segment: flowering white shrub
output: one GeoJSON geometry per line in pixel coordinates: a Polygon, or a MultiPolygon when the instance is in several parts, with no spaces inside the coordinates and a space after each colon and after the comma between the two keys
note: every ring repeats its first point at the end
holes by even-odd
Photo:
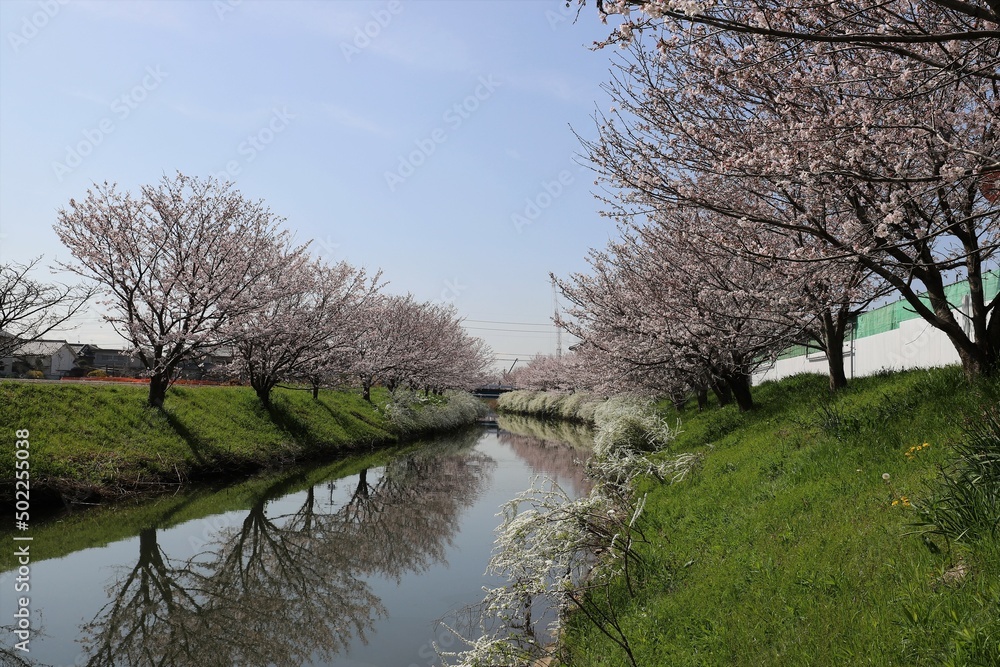
{"type": "Polygon", "coordinates": [[[676,436],[664,419],[653,410],[651,402],[632,398],[615,397],[604,402],[596,409],[594,422],[598,430],[595,440],[595,455],[601,456],[614,450],[625,449],[652,452],[667,448],[676,436]]]}
{"type": "Polygon", "coordinates": [[[400,433],[413,433],[431,431],[442,431],[473,423],[477,418],[485,415],[488,411],[484,403],[467,392],[449,391],[445,393],[445,402],[440,402],[410,390],[397,390],[385,408],[385,414],[390,424],[400,433]]]}
{"type": "Polygon", "coordinates": [[[464,667],[529,667],[557,650],[553,645],[562,615],[571,610],[579,610],[625,651],[635,667],[629,642],[613,609],[602,608],[588,593],[623,578],[631,591],[631,571],[643,562],[634,545],[645,540],[638,522],[644,508],[645,496],[635,497],[632,483],[641,476],[651,475],[661,481],[678,482],[701,461],[701,454],[650,457],[651,453],[664,451],[676,434],[652,409],[651,405],[630,399],[612,399],[598,409],[598,431],[588,471],[596,482],[589,495],[574,500],[551,478],[537,478],[531,488],[505,504],[488,573],[507,576],[508,585],[487,590],[480,612],[480,638],[464,640],[466,647],[462,652],[440,654],[457,660],[464,667]],[[553,602],[560,612],[556,618],[538,619],[531,615],[538,600],[553,602]]]}

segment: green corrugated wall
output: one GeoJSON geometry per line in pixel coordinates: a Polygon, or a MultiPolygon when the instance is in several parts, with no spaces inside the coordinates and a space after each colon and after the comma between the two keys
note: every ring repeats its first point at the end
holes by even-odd
{"type": "MultiPolygon", "coordinates": [[[[898,328],[901,322],[920,318],[907,301],[902,300],[859,314],[855,339],[887,332],[898,328]]],[[[956,310],[960,307],[964,296],[969,292],[967,280],[948,285],[945,289],[948,300],[956,310]]],[[[1000,272],[995,270],[984,273],[983,278],[984,293],[987,303],[1000,292],[1000,272]]],[[[810,350],[804,345],[795,345],[788,348],[779,355],[778,359],[787,359],[805,355],[810,350]]],[[[923,301],[929,305],[929,299],[922,297],[923,301]]]]}
{"type": "MultiPolygon", "coordinates": [[[[904,299],[861,314],[858,318],[856,339],[887,332],[898,328],[902,321],[921,318],[904,299]]],[[[945,287],[945,293],[954,310],[960,309],[963,297],[970,292],[967,281],[962,281],[945,287]]],[[[996,271],[991,271],[984,274],[983,279],[985,298],[988,303],[1000,290],[1000,274],[996,271]]],[[[920,299],[930,307],[929,299],[923,297],[920,299]]]]}

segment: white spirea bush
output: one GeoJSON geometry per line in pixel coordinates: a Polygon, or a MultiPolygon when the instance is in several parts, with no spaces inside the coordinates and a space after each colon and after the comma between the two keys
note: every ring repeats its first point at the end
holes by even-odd
{"type": "Polygon", "coordinates": [[[392,427],[401,433],[412,433],[434,431],[442,431],[473,423],[477,418],[485,415],[489,411],[484,403],[467,392],[455,391],[445,392],[445,402],[440,403],[411,390],[397,390],[385,408],[385,414],[392,427]]]}
{"type": "MultiPolygon", "coordinates": [[[[701,460],[700,454],[665,455],[677,433],[653,410],[652,403],[631,398],[614,398],[596,408],[597,437],[587,472],[596,480],[590,495],[574,500],[551,478],[536,478],[531,488],[504,505],[488,573],[508,577],[507,585],[487,590],[481,607],[480,638],[464,639],[465,651],[440,654],[465,667],[493,667],[530,666],[553,653],[560,620],[566,612],[589,604],[586,591],[609,585],[617,577],[629,578],[630,569],[642,560],[633,546],[644,539],[638,525],[646,496],[635,497],[634,482],[647,475],[668,483],[680,482],[701,460]],[[546,623],[532,618],[533,602],[544,599],[554,602],[560,614],[546,623]]],[[[602,628],[621,645],[628,645],[628,636],[610,621],[611,627],[602,628]]],[[[510,403],[534,403],[539,396],[509,398],[510,403]]]]}
{"type": "Polygon", "coordinates": [[[503,412],[511,412],[530,415],[542,418],[555,418],[594,424],[596,410],[606,399],[585,392],[566,393],[558,392],[547,392],[531,390],[517,390],[501,394],[497,401],[497,410],[503,412]]]}

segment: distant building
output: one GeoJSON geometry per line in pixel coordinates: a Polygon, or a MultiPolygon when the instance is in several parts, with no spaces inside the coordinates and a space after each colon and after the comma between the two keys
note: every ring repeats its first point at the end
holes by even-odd
{"type": "Polygon", "coordinates": [[[229,376],[234,358],[234,353],[231,347],[217,347],[196,360],[187,361],[182,364],[178,372],[178,377],[186,379],[205,380],[213,380],[220,381],[225,379],[229,376]]]}
{"type": "Polygon", "coordinates": [[[26,343],[18,347],[11,356],[0,359],[0,376],[9,377],[24,377],[29,371],[40,371],[46,379],[58,379],[70,373],[74,368],[77,357],[75,350],[64,340],[38,340],[26,343]]]}
{"type": "Polygon", "coordinates": [[[103,347],[91,344],[79,345],[77,356],[77,363],[81,368],[103,370],[110,376],[117,377],[136,377],[144,371],[145,367],[139,359],[120,349],[103,347]]]}

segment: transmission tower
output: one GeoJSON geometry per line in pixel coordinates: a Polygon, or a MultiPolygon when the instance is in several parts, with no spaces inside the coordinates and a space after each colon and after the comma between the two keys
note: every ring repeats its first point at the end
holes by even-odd
{"type": "Polygon", "coordinates": [[[558,324],[560,320],[559,315],[558,297],[557,286],[554,276],[553,275],[552,280],[553,310],[553,320],[556,327],[557,345],[556,353],[557,357],[561,358],[563,349],[562,346],[562,328],[558,324]]]}

